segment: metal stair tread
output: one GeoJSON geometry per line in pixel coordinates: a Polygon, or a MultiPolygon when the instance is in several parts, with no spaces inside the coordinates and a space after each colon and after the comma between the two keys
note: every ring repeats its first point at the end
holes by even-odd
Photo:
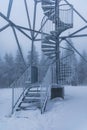
{"type": "Polygon", "coordinates": [[[45,52],[44,51],[45,55],[51,55],[56,53],[54,52],[45,52]]]}
{"type": "Polygon", "coordinates": [[[36,108],[41,106],[39,105],[33,105],[35,104],[31,105],[29,104],[25,106],[23,105],[19,106],[16,110],[16,111],[23,110],[33,110],[38,109],[36,108]]]}
{"type": "Polygon", "coordinates": [[[31,89],[27,92],[40,92],[42,90],[38,89],[31,89]]]}
{"type": "Polygon", "coordinates": [[[42,6],[44,4],[48,5],[46,4],[50,4],[50,5],[55,3],[55,1],[53,0],[49,1],[51,0],[48,1],[44,0],[42,0],[42,6]]]}
{"type": "Polygon", "coordinates": [[[54,42],[49,39],[49,40],[44,39],[42,42],[44,44],[48,44],[55,45],[56,44],[55,40],[54,42]]]}
{"type": "Polygon", "coordinates": [[[31,103],[39,103],[40,101],[40,99],[36,100],[38,99],[34,100],[26,99],[22,101],[21,100],[21,104],[25,103],[23,104],[28,103],[30,104],[31,103]]]}
{"type": "Polygon", "coordinates": [[[55,48],[55,46],[49,45],[42,45],[42,48],[55,48]]]}
{"type": "Polygon", "coordinates": [[[40,95],[39,97],[24,97],[26,98],[22,100],[24,101],[25,99],[30,100],[36,100],[40,99],[40,95]]]}
{"type": "Polygon", "coordinates": [[[40,93],[29,93],[24,96],[28,97],[40,97],[40,93]]]}

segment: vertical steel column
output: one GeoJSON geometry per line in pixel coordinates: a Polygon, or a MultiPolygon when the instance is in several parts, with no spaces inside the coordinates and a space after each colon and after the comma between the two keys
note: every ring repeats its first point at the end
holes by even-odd
{"type": "Polygon", "coordinates": [[[17,35],[14,27],[12,25],[12,28],[16,42],[20,53],[22,59],[25,66],[26,68],[26,63],[21,49],[17,35]]]}
{"type": "Polygon", "coordinates": [[[12,109],[11,114],[15,113],[14,112],[14,87],[12,85],[12,109]]]}
{"type": "MultiPolygon", "coordinates": [[[[27,1],[25,0],[24,1],[25,6],[27,17],[28,21],[28,25],[31,30],[31,23],[29,14],[28,9],[27,1]]],[[[30,32],[31,34],[32,37],[32,31],[30,32]]]]}
{"type": "Polygon", "coordinates": [[[33,65],[34,55],[33,56],[34,43],[34,37],[35,31],[34,33],[35,28],[36,16],[37,5],[37,1],[35,1],[34,5],[35,3],[34,7],[34,11],[33,24],[33,29],[32,36],[32,40],[31,53],[31,67],[33,65]]]}
{"type": "Polygon", "coordinates": [[[9,0],[9,3],[7,13],[7,18],[9,19],[12,7],[13,1],[14,0],[9,0]]]}
{"type": "Polygon", "coordinates": [[[60,65],[59,60],[59,4],[60,0],[56,0],[55,3],[55,30],[56,34],[55,32],[56,36],[56,82],[58,85],[59,81],[59,75],[60,71],[59,73],[60,70],[59,65],[60,67],[59,63],[60,65]]]}

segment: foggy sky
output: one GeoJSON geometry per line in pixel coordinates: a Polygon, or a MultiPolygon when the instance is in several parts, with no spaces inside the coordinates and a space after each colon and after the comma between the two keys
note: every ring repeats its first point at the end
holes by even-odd
{"type": "MultiPolygon", "coordinates": [[[[15,40],[11,27],[7,28],[7,29],[0,33],[0,55],[3,56],[6,52],[8,53],[12,53],[14,56],[17,49],[16,41],[15,40]]],[[[14,0],[11,14],[10,19],[16,24],[26,27],[28,27],[28,24],[25,9],[24,4],[24,0],[14,0]]],[[[69,2],[69,3],[73,4],[73,5],[77,10],[81,14],[87,19],[87,1],[85,0],[68,0],[69,2]]],[[[27,54],[27,53],[31,48],[31,41],[18,31],[17,30],[18,37],[23,53],[27,54]]],[[[87,49],[87,38],[76,38],[72,39],[76,48],[80,51],[82,52],[82,50],[87,49]]],[[[70,29],[66,32],[70,33],[86,25],[75,13],[74,15],[74,28],[72,29],[70,29]]],[[[41,20],[43,16],[43,11],[42,11],[40,3],[39,3],[37,7],[38,7],[37,10],[36,28],[37,31],[40,27],[41,20]]],[[[9,0],[0,0],[0,12],[1,12],[6,15],[7,13],[7,9],[9,0]]],[[[31,22],[32,24],[33,22],[33,12],[34,4],[33,0],[27,0],[29,4],[28,5],[29,11],[31,22]]],[[[0,17],[0,28],[7,24],[7,22],[0,17]]],[[[34,45],[36,45],[38,50],[40,51],[40,42],[38,42],[34,45]]],[[[86,33],[87,33],[87,29],[83,32],[86,33]]],[[[28,31],[27,33],[30,35],[30,34],[28,31]]]]}

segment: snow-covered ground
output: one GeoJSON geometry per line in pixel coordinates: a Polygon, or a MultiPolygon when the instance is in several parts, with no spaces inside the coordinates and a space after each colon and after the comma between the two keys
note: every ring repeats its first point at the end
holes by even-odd
{"type": "Polygon", "coordinates": [[[59,98],[54,99],[49,101],[47,106],[46,111],[43,115],[40,114],[40,110],[36,109],[38,110],[19,111],[14,113],[11,117],[8,116],[10,112],[11,104],[11,90],[9,89],[0,89],[0,130],[87,130],[87,87],[74,87],[68,86],[70,87],[65,87],[65,99],[63,100],[59,98]]]}

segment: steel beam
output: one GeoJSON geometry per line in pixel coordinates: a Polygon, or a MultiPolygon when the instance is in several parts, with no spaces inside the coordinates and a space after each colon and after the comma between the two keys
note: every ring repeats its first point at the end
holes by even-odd
{"type": "MultiPolygon", "coordinates": [[[[48,35],[50,34],[39,31],[28,28],[22,26],[16,25],[18,28],[25,30],[34,32],[40,34],[48,35]]],[[[35,38],[34,36],[34,40],[37,40],[35,38]]]]}
{"type": "Polygon", "coordinates": [[[0,29],[0,33],[1,32],[3,31],[11,25],[8,24],[6,25],[0,29]]]}
{"type": "Polygon", "coordinates": [[[13,1],[14,0],[9,0],[9,3],[7,13],[7,18],[9,19],[11,12],[13,1]]]}
{"type": "Polygon", "coordinates": [[[87,34],[81,34],[79,35],[75,35],[69,36],[71,35],[67,36],[61,36],[58,38],[63,40],[67,38],[76,38],[87,37],[87,34]]]}
{"type": "MultiPolygon", "coordinates": [[[[56,83],[59,84],[59,80],[60,70],[60,60],[59,47],[59,35],[60,34],[56,35],[56,40],[55,38],[56,46],[56,54],[55,52],[56,56],[56,83]]],[[[59,28],[59,0],[56,0],[55,3],[55,32],[58,32],[59,28]]]]}
{"type": "MultiPolygon", "coordinates": [[[[35,37],[34,39],[35,33],[34,31],[32,32],[32,37],[31,50],[31,67],[33,65],[34,61],[33,62],[34,58],[34,41],[35,37]]],[[[36,19],[36,15],[37,5],[37,1],[35,1],[34,4],[34,8],[33,21],[33,31],[34,29],[35,30],[36,19]]]]}
{"type": "Polygon", "coordinates": [[[29,36],[22,30],[15,24],[10,20],[3,14],[0,12],[0,16],[8,22],[10,26],[13,26],[23,34],[31,40],[33,39],[29,36]]]}
{"type": "Polygon", "coordinates": [[[70,40],[65,39],[65,40],[73,49],[83,60],[87,63],[87,61],[76,48],[68,41],[70,40]]]}
{"type": "Polygon", "coordinates": [[[16,42],[19,50],[20,54],[26,68],[26,63],[24,59],[23,55],[19,42],[16,32],[13,26],[12,27],[12,28],[16,42]]]}
{"type": "MultiPolygon", "coordinates": [[[[28,10],[27,2],[28,1],[24,0],[25,7],[27,16],[28,21],[28,25],[31,30],[31,25],[30,18],[28,10]]],[[[31,32],[31,37],[32,35],[32,30],[31,32]]]]}
{"type": "Polygon", "coordinates": [[[74,32],[69,35],[70,36],[72,36],[79,32],[80,32],[85,29],[87,28],[87,25],[83,27],[74,32]]]}

